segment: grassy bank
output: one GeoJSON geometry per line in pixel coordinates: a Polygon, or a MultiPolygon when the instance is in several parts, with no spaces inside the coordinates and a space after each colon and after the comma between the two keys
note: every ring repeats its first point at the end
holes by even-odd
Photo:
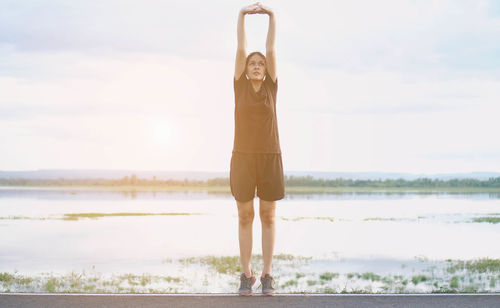
{"type": "MultiPolygon", "coordinates": [[[[452,260],[430,262],[427,268],[398,271],[391,273],[373,272],[333,271],[335,262],[331,263],[327,260],[284,254],[277,254],[274,259],[275,264],[274,271],[278,293],[453,293],[498,292],[500,288],[500,259],[452,260]],[[322,269],[317,268],[321,264],[322,269]]],[[[27,275],[6,272],[0,273],[0,292],[104,293],[233,293],[237,290],[240,271],[239,256],[204,256],[162,261],[179,269],[167,275],[147,273],[102,274],[97,272],[74,272],[58,275],[50,273],[27,275]]],[[[251,267],[257,270],[262,262],[262,255],[253,255],[251,267]]]]}

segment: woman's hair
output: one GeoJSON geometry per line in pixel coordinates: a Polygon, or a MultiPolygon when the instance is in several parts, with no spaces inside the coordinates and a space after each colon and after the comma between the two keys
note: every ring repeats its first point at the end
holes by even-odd
{"type": "MultiPolygon", "coordinates": [[[[246,59],[245,69],[244,71],[246,75],[247,71],[249,59],[254,55],[257,55],[263,58],[265,63],[266,61],[266,57],[260,52],[256,51],[249,54],[246,59]]],[[[267,70],[267,68],[265,68],[264,74],[266,74],[267,70]]]]}
{"type": "Polygon", "coordinates": [[[251,53],[247,56],[246,60],[245,69],[245,71],[248,65],[249,59],[254,55],[258,55],[264,59],[265,62],[266,58],[261,52],[256,51],[251,53]]]}

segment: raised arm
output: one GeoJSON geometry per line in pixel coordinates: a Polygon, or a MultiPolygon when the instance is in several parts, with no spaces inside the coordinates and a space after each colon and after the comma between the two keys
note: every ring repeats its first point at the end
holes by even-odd
{"type": "Polygon", "coordinates": [[[272,78],[273,82],[276,82],[277,75],[276,68],[276,57],[275,46],[276,28],[275,15],[272,9],[266,6],[260,5],[262,11],[269,16],[269,23],[266,44],[266,66],[268,74],[272,78]]]}
{"type": "Polygon", "coordinates": [[[260,3],[256,3],[251,5],[243,7],[239,12],[237,28],[237,35],[238,43],[236,56],[235,67],[235,71],[234,76],[237,80],[245,70],[246,60],[246,47],[247,41],[246,43],[245,24],[245,14],[253,14],[262,13],[261,10],[260,3]]]}

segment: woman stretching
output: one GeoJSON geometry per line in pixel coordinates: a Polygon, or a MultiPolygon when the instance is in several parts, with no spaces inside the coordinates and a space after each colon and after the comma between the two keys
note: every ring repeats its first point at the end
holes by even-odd
{"type": "Polygon", "coordinates": [[[262,225],[262,240],[263,270],[260,278],[263,295],[274,295],[274,280],[271,275],[271,271],[275,238],[275,215],[276,201],[284,198],[284,177],[278,131],[276,111],[277,82],[275,46],[275,20],[273,10],[257,2],[241,9],[238,20],[237,30],[238,44],[236,56],[234,80],[235,104],[235,133],[230,172],[230,187],[238,207],[240,260],[242,269],[241,280],[239,295],[247,296],[252,295],[252,287],[256,279],[250,266],[252,251],[252,227],[254,216],[254,205],[255,189],[260,200],[259,212],[262,225]],[[246,14],[267,14],[269,18],[269,25],[266,44],[266,56],[259,52],[253,52],[246,56],[246,41],[244,19],[246,14]]]}

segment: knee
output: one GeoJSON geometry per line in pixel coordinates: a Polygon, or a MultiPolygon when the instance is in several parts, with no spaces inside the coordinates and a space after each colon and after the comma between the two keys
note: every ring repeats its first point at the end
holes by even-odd
{"type": "Polygon", "coordinates": [[[254,212],[253,208],[251,209],[241,209],[238,211],[239,223],[241,225],[248,225],[253,223],[254,216],[254,212]]]}
{"type": "Polygon", "coordinates": [[[271,226],[275,224],[275,212],[273,211],[260,211],[260,217],[262,225],[267,226],[271,226]]]}

